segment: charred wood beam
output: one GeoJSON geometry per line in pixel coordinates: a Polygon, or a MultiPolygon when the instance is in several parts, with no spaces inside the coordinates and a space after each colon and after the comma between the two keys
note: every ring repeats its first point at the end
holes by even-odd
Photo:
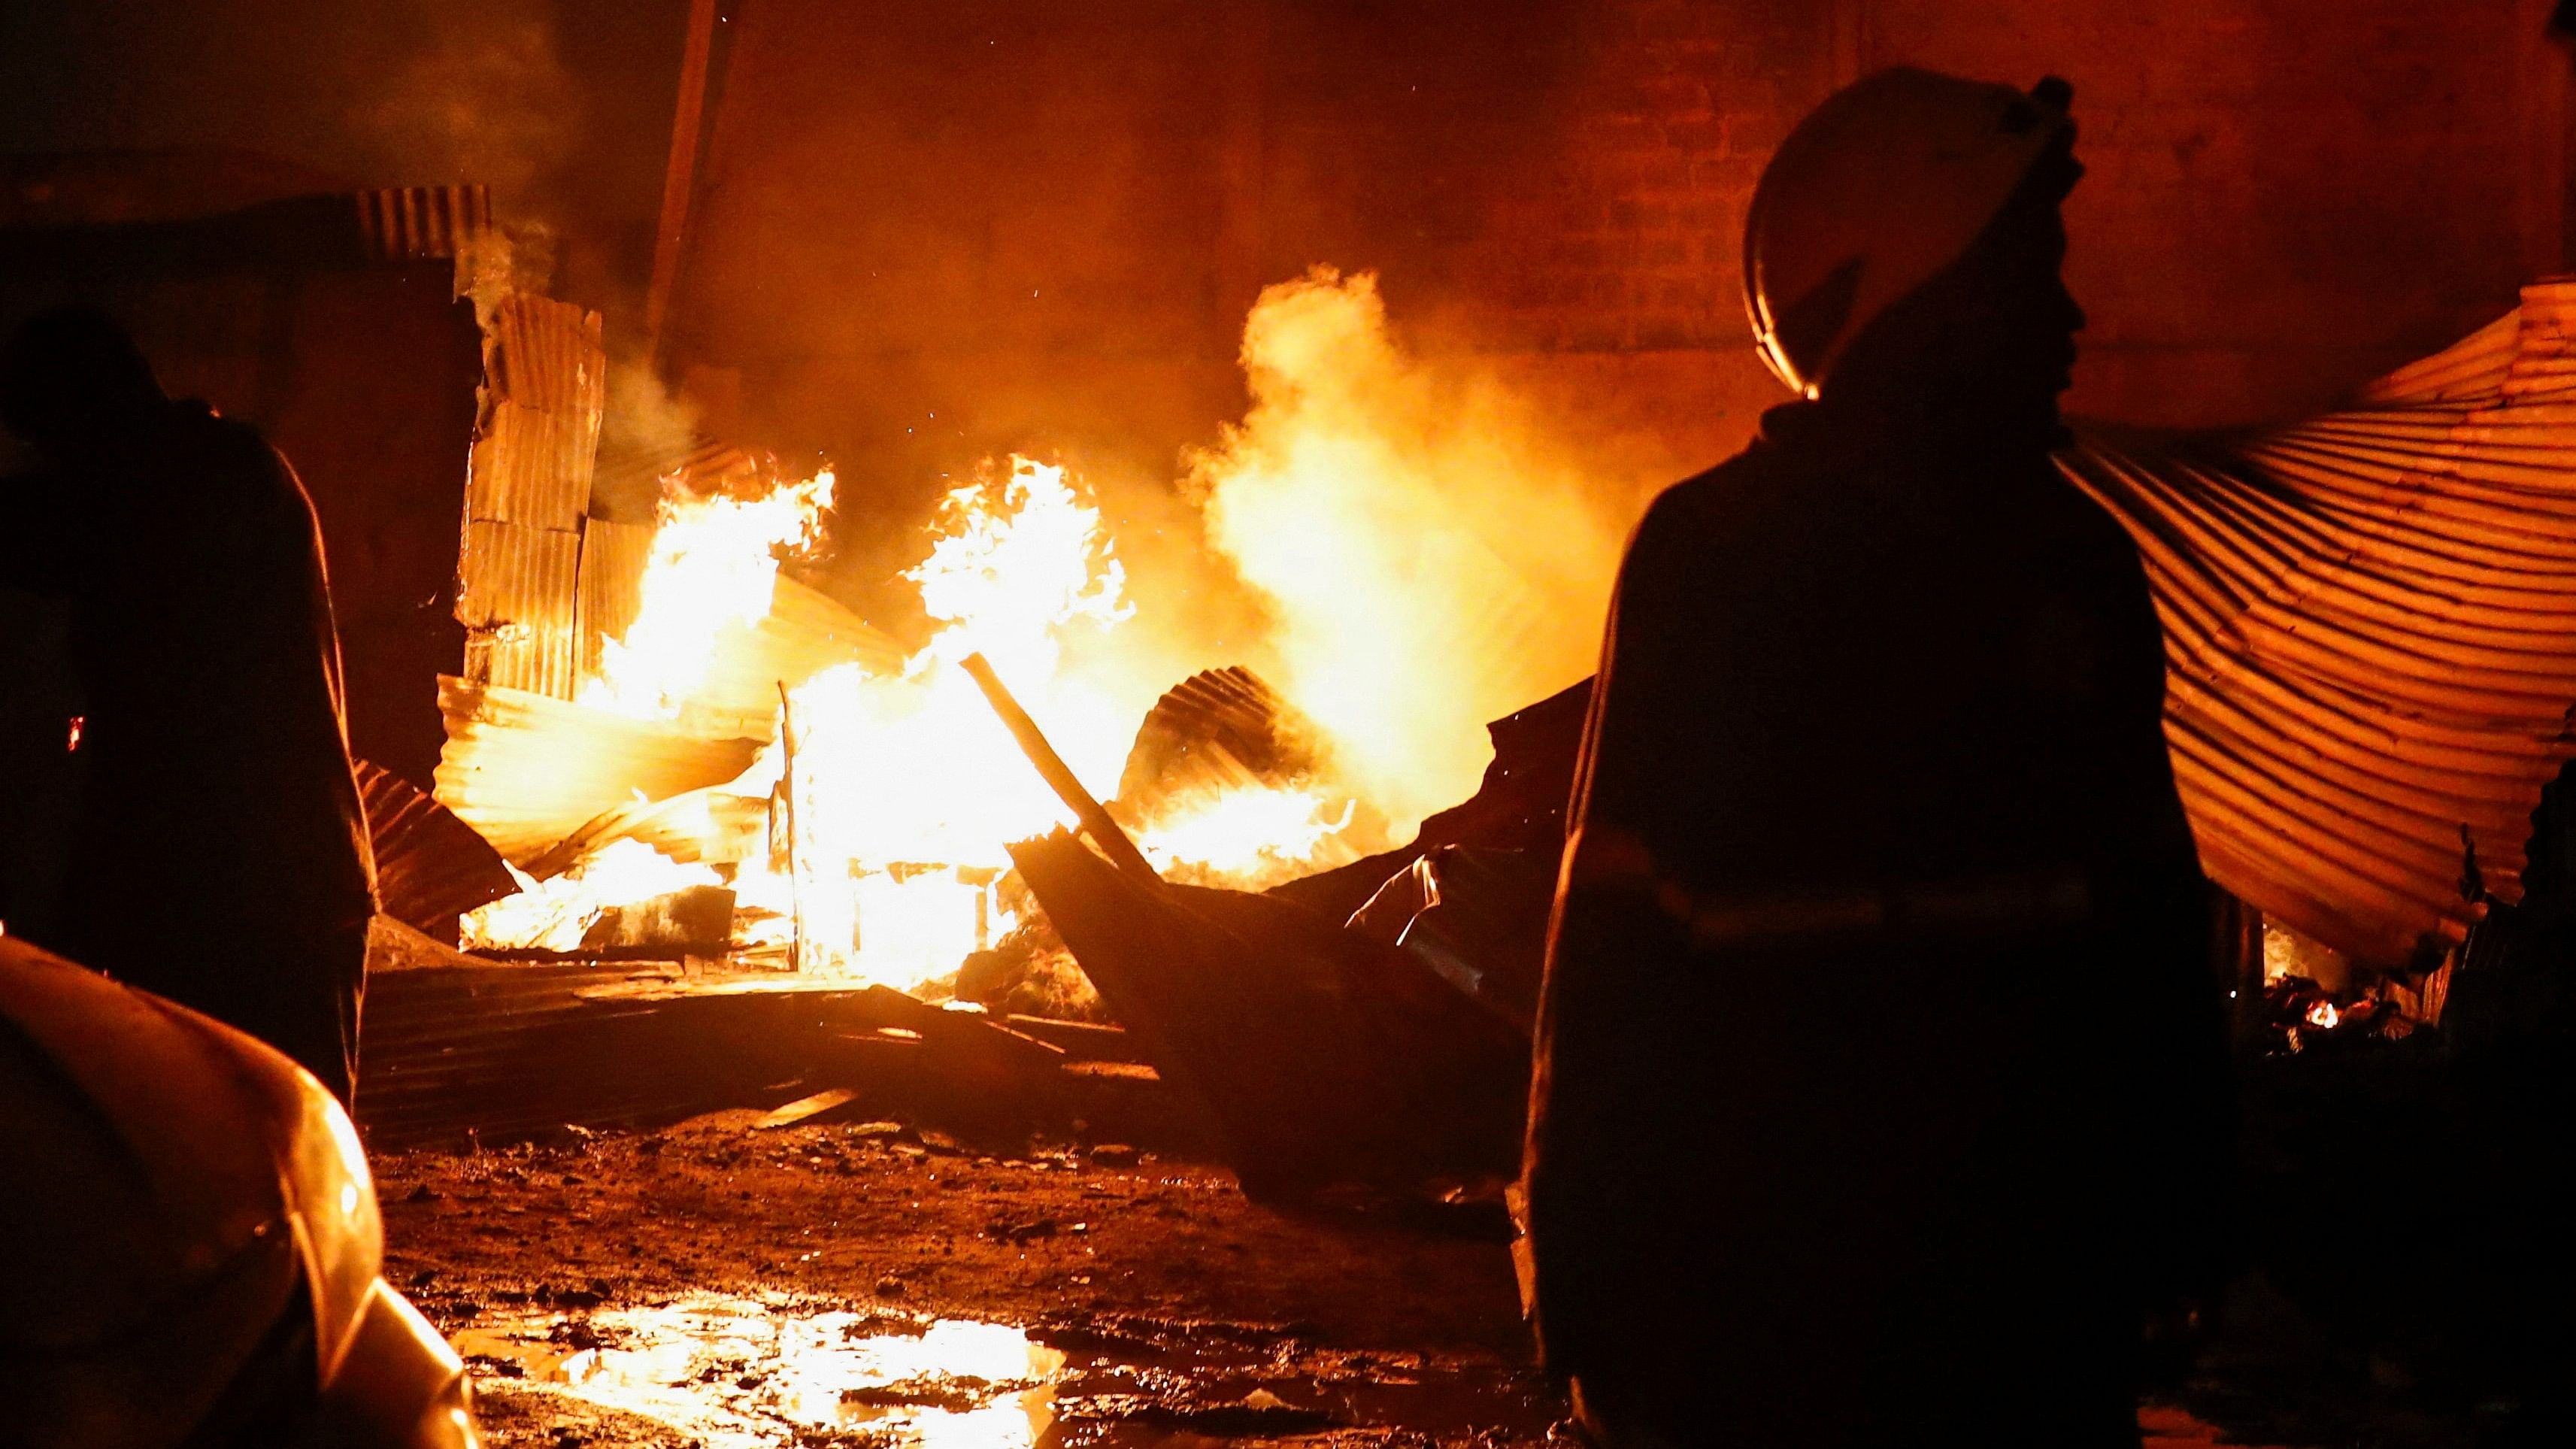
{"type": "Polygon", "coordinates": [[[1052,747],[1035,721],[1028,715],[979,652],[960,661],[1034,767],[1081,823],[1085,835],[1122,871],[1138,881],[1160,882],[1159,875],[1101,803],[1093,797],[1052,747]]]}

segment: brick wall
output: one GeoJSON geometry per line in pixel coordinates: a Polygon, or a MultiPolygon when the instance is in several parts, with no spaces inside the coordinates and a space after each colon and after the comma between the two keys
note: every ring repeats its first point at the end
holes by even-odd
{"type": "Polygon", "coordinates": [[[2191,5],[1965,5],[1956,0],[1868,0],[1858,44],[1864,66],[1909,62],[2024,82],[2051,70],[2073,81],[2087,179],[2069,203],[2070,280],[2094,318],[2074,406],[2101,415],[2190,421],[2260,419],[2324,406],[2348,385],[2448,343],[2507,308],[2518,283],[2562,268],[2564,53],[2544,36],[2548,4],[2516,0],[2199,0],[2191,5]]]}

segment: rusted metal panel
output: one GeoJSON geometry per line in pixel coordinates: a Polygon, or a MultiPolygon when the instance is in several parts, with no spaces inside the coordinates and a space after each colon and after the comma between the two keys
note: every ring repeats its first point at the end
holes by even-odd
{"type": "Polygon", "coordinates": [[[582,539],[579,569],[577,619],[584,675],[598,672],[603,644],[608,640],[622,638],[640,611],[642,581],[655,530],[652,525],[622,523],[596,518],[587,520],[582,539]]]}
{"type": "Polygon", "coordinates": [[[458,597],[458,617],[472,629],[517,623],[568,630],[574,619],[574,592],[578,571],[581,537],[580,533],[489,521],[473,521],[467,525],[465,550],[472,563],[458,597]]]}
{"type": "Polygon", "coordinates": [[[2295,929],[2367,964],[2418,964],[2460,942],[2490,900],[2519,900],[2533,809],[2576,748],[2567,720],[2576,703],[2576,405],[2576,281],[2527,287],[2518,310],[2452,348],[2361,389],[2353,409],[2247,438],[2118,442],[2088,435],[2060,461],[2068,476],[2117,516],[2140,546],[2167,635],[2167,732],[2206,868],[2221,886],[2295,929]]]}
{"type": "Polygon", "coordinates": [[[474,521],[467,523],[456,614],[468,630],[467,676],[492,684],[570,699],[579,684],[579,653],[576,621],[581,534],[500,522],[474,521]]]}
{"type": "Polygon", "coordinates": [[[496,306],[490,329],[494,349],[487,383],[500,399],[539,411],[589,415],[594,426],[604,403],[605,364],[600,313],[585,311],[577,305],[533,296],[512,295],[496,306]]]}
{"type": "Polygon", "coordinates": [[[512,295],[492,308],[486,326],[484,412],[470,464],[468,518],[567,530],[577,528],[588,509],[604,403],[605,360],[599,314],[543,298],[512,295]]]}
{"type": "Polygon", "coordinates": [[[495,848],[433,798],[399,777],[363,760],[356,763],[361,800],[376,861],[380,909],[387,915],[425,932],[446,932],[457,916],[519,889],[495,848]]]}
{"type": "Polygon", "coordinates": [[[558,530],[576,530],[587,509],[590,484],[587,450],[595,443],[597,421],[505,403],[491,410],[475,441],[469,465],[468,518],[480,521],[506,522],[558,530]]]}
{"type": "Polygon", "coordinates": [[[481,417],[471,453],[456,616],[469,628],[465,673],[484,682],[570,698],[578,687],[584,662],[577,619],[580,551],[604,406],[605,361],[598,314],[538,297],[513,295],[502,298],[486,315],[481,417]]]}

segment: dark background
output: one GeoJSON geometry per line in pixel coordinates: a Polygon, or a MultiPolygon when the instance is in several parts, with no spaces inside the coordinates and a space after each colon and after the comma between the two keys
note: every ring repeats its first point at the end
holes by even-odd
{"type": "MultiPolygon", "coordinates": [[[[1799,114],[1841,80],[1896,61],[2027,83],[2050,71],[2073,80],[2090,178],[2071,204],[2074,285],[2095,319],[2073,406],[2094,415],[2191,424],[2275,417],[2320,406],[2355,381],[2450,340],[2510,304],[2516,283],[2563,266],[2565,62],[2540,0],[2213,0],[2145,6],[2022,0],[1410,0],[1137,0],[1115,5],[966,0],[931,6],[839,0],[727,0],[704,166],[670,359],[713,426],[749,441],[828,453],[892,514],[912,506],[937,477],[1000,447],[1044,446],[1158,479],[1243,403],[1233,353],[1258,288],[1322,263],[1381,272],[1392,313],[1418,348],[1471,357],[1518,380],[1574,441],[1647,438],[1679,469],[1713,460],[1777,394],[1747,351],[1735,262],[1743,204],[1763,159],[1799,114]]],[[[607,311],[612,352],[635,352],[686,15],[685,0],[269,0],[11,4],[0,21],[0,133],[11,152],[228,147],[234,189],[489,182],[504,215],[556,237],[555,292],[607,311]]]]}

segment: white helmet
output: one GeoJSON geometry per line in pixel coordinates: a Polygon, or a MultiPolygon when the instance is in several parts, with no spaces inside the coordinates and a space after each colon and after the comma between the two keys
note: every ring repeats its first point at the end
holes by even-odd
{"type": "Polygon", "coordinates": [[[1769,366],[1792,389],[1811,399],[1849,343],[1877,315],[1957,260],[1986,228],[2051,146],[2072,143],[2071,86],[2046,79],[2030,92],[1900,67],[1867,77],[1830,97],[1795,128],[1769,162],[1754,193],[1747,224],[1743,271],[1748,310],[1758,347],[1769,366]]]}

